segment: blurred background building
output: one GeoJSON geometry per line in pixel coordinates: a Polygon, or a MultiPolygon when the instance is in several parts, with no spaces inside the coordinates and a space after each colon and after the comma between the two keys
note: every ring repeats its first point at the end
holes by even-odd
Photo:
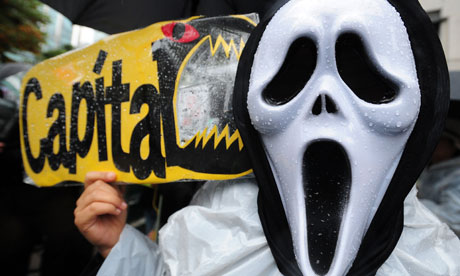
{"type": "Polygon", "coordinates": [[[43,13],[51,20],[47,24],[42,26],[42,31],[46,33],[46,42],[42,46],[42,51],[44,52],[65,47],[72,46],[72,48],[81,48],[90,45],[108,35],[97,30],[87,27],[74,24],[66,17],[57,11],[43,3],[42,8],[43,13]]]}
{"type": "Polygon", "coordinates": [[[418,0],[429,15],[437,30],[444,49],[450,72],[451,92],[451,99],[456,100],[460,100],[460,49],[459,45],[460,41],[460,0],[418,0]]]}
{"type": "Polygon", "coordinates": [[[46,34],[46,38],[45,42],[42,46],[42,51],[47,51],[62,47],[71,44],[73,25],[68,19],[58,12],[46,5],[42,5],[41,9],[43,13],[49,18],[49,22],[41,27],[42,31],[46,34]]]}

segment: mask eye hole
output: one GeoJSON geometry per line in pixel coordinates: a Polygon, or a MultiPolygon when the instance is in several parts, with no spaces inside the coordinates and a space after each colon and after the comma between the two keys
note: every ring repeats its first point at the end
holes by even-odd
{"type": "Polygon", "coordinates": [[[315,43],[310,38],[302,37],[297,39],[291,44],[283,64],[278,72],[275,76],[265,88],[262,95],[266,102],[273,105],[282,105],[288,102],[292,99],[303,89],[313,73],[316,66],[317,58],[317,49],[315,43]]]}
{"type": "Polygon", "coordinates": [[[340,75],[342,79],[353,92],[361,99],[367,102],[375,104],[383,104],[393,101],[397,95],[398,91],[397,85],[391,80],[381,74],[371,60],[364,46],[362,41],[358,35],[353,33],[344,33],[338,37],[335,48],[337,67],[340,75]]]}

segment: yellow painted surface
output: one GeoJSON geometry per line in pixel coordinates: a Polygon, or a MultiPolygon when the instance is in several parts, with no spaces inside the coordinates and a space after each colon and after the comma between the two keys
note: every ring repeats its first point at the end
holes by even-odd
{"type": "MultiPolygon", "coordinates": [[[[58,92],[62,94],[65,103],[66,147],[70,149],[69,141],[70,137],[72,90],[73,85],[79,81],[80,85],[88,81],[96,92],[95,80],[103,76],[105,88],[112,85],[112,62],[122,59],[122,83],[130,83],[130,100],[138,87],[144,84],[151,84],[159,91],[157,62],[152,60],[151,46],[153,41],[164,38],[161,27],[169,22],[161,22],[139,30],[110,36],[86,48],[68,53],[48,60],[37,65],[28,72],[24,79],[21,91],[25,91],[27,82],[35,77],[39,82],[43,95],[42,99],[37,99],[34,93],[29,95],[27,106],[21,106],[20,115],[20,129],[22,138],[26,127],[27,127],[31,152],[34,157],[38,157],[40,150],[40,140],[47,137],[51,126],[59,117],[56,109],[51,117],[47,117],[47,109],[52,95],[58,92]],[[104,65],[100,74],[93,73],[93,67],[101,49],[108,53],[104,65]],[[27,113],[27,125],[23,125],[23,114],[24,108],[27,113]]],[[[97,120],[95,119],[92,141],[87,155],[83,158],[76,154],[76,173],[72,174],[61,164],[57,170],[52,170],[47,157],[43,168],[39,173],[35,173],[27,160],[25,150],[24,139],[20,139],[25,171],[38,186],[50,186],[66,181],[82,182],[86,173],[90,171],[113,171],[117,173],[117,180],[122,182],[144,184],[172,182],[183,179],[201,179],[214,180],[235,178],[250,173],[251,169],[235,174],[215,174],[199,173],[175,166],[170,167],[166,166],[166,178],[157,178],[153,172],[148,178],[141,180],[136,178],[132,171],[128,172],[121,172],[115,167],[111,153],[112,109],[111,104],[105,104],[105,117],[107,149],[107,161],[98,161],[98,143],[97,120]]],[[[131,135],[135,126],[148,114],[148,106],[144,104],[139,114],[129,114],[130,101],[121,104],[122,127],[121,146],[125,152],[129,152],[131,135]]],[[[87,109],[86,101],[82,100],[79,110],[78,135],[79,139],[83,139],[85,132],[87,109]]],[[[227,129],[215,136],[219,141],[225,138],[228,144],[235,142],[239,144],[240,150],[244,147],[237,131],[230,137],[227,129]]],[[[143,159],[149,155],[148,135],[142,140],[140,153],[143,159]]],[[[163,128],[165,123],[161,120],[161,151],[165,158],[163,128]]],[[[228,49],[233,47],[235,52],[242,52],[234,43],[228,45],[222,40],[218,40],[228,49]]],[[[55,154],[59,151],[58,136],[53,141],[53,150],[55,154]]],[[[21,96],[21,104],[24,99],[24,92],[21,96]]],[[[240,16],[245,21],[250,19],[240,16]]],[[[203,42],[207,41],[206,37],[203,42]]]]}

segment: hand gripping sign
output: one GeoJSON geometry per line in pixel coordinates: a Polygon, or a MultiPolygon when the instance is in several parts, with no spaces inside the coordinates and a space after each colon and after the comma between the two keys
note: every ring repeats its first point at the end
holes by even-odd
{"type": "Polygon", "coordinates": [[[224,179],[233,178],[250,173],[251,169],[242,140],[233,120],[232,107],[233,84],[238,61],[248,36],[258,20],[256,15],[208,18],[191,18],[186,20],[157,23],[143,29],[111,36],[89,47],[48,60],[32,68],[25,77],[22,88],[20,115],[21,149],[26,172],[38,186],[48,186],[71,182],[83,182],[86,172],[96,170],[116,171],[119,181],[130,183],[161,183],[189,179],[224,179]]]}

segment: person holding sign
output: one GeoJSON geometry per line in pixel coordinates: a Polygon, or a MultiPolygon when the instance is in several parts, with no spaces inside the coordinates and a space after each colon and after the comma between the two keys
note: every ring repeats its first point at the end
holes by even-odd
{"type": "Polygon", "coordinates": [[[207,183],[197,191],[189,206],[173,214],[159,233],[159,246],[126,224],[126,205],[118,188],[113,185],[116,175],[109,172],[92,172],[87,174],[84,192],[76,204],[75,223],[88,240],[97,246],[105,260],[98,275],[406,275],[408,270],[420,275],[459,275],[460,269],[455,260],[459,258],[460,242],[454,234],[416,200],[413,185],[429,158],[440,135],[449,99],[447,76],[448,72],[441,46],[428,18],[417,1],[377,0],[312,1],[292,0],[269,13],[252,32],[239,61],[233,97],[233,114],[257,180],[249,178],[207,183]]]}

